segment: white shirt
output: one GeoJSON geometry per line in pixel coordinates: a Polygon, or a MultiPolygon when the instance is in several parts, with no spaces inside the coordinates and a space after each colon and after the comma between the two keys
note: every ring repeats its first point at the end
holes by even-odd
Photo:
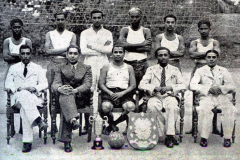
{"type": "Polygon", "coordinates": [[[81,53],[86,56],[94,54],[95,55],[102,55],[106,56],[106,54],[111,53],[113,46],[113,40],[112,33],[108,30],[107,30],[102,27],[98,32],[94,31],[92,25],[91,27],[83,31],[82,32],[80,36],[80,43],[81,53]],[[112,44],[105,46],[104,44],[108,41],[112,42],[110,43],[112,44]],[[87,48],[87,45],[91,45],[93,49],[91,49],[87,48]],[[99,51],[96,51],[97,49],[99,51]],[[96,50],[94,50],[95,48],[96,50]]]}

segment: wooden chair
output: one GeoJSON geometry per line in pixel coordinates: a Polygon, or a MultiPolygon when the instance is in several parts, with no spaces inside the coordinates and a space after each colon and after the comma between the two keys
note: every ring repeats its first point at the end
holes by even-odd
{"type": "MultiPolygon", "coordinates": [[[[98,93],[98,112],[100,113],[101,112],[102,100],[102,92],[99,88],[98,93]]],[[[135,92],[136,96],[135,101],[136,110],[135,111],[137,114],[139,111],[139,92],[137,89],[135,92]]],[[[113,108],[112,111],[114,113],[122,113],[124,111],[122,107],[120,108],[113,108]]]]}
{"type": "MultiPolygon", "coordinates": [[[[59,96],[55,93],[50,93],[52,94],[51,99],[51,103],[50,107],[52,115],[51,116],[51,137],[53,141],[53,145],[54,143],[55,145],[56,137],[55,135],[57,131],[56,124],[56,116],[61,113],[59,101],[59,96]]],[[[82,132],[82,115],[83,113],[87,113],[91,115],[89,116],[93,115],[93,94],[91,91],[90,93],[85,95],[86,99],[88,99],[86,103],[84,108],[81,108],[79,103],[78,105],[77,103],[77,109],[80,117],[79,119],[81,126],[79,129],[79,136],[83,135],[82,132]]],[[[91,141],[92,131],[92,126],[93,125],[89,124],[88,131],[88,137],[87,142],[89,142],[91,141]]]]}
{"type": "MultiPolygon", "coordinates": [[[[180,109],[179,114],[180,112],[180,132],[178,133],[175,134],[179,134],[179,141],[182,142],[183,134],[184,119],[185,111],[184,103],[185,99],[184,100],[185,91],[187,90],[183,89],[185,90],[182,90],[179,92],[177,97],[176,97],[178,101],[178,106],[180,109]]],[[[144,91],[145,93],[143,100],[144,100],[143,105],[144,107],[145,105],[145,109],[144,109],[146,112],[147,108],[147,102],[149,98],[147,97],[149,97],[147,91],[144,91]]],[[[163,110],[162,112],[164,113],[165,111],[163,110]]],[[[177,129],[176,130],[177,132],[177,129]]]]}
{"type": "MultiPolygon", "coordinates": [[[[10,90],[6,90],[7,94],[7,103],[6,107],[7,125],[7,144],[9,144],[10,140],[11,137],[12,139],[15,134],[14,119],[14,113],[20,113],[20,109],[13,105],[12,107],[11,102],[11,94],[10,90]]],[[[39,109],[40,115],[44,118],[44,122],[47,123],[47,117],[48,113],[47,106],[47,90],[43,90],[45,91],[42,91],[43,101],[42,106],[38,106],[38,111],[39,109]]],[[[46,128],[43,132],[44,132],[44,137],[43,135],[44,143],[45,145],[47,142],[47,130],[46,128]]],[[[22,131],[22,121],[20,117],[20,131],[22,131]]],[[[42,137],[42,131],[39,130],[39,138],[41,138],[42,137]]]]}
{"type": "MultiPolygon", "coordinates": [[[[199,105],[200,97],[198,92],[194,90],[193,93],[193,106],[192,123],[192,135],[194,138],[194,143],[198,142],[197,141],[198,125],[198,117],[197,108],[199,105]]],[[[221,124],[221,131],[218,130],[217,125],[217,115],[218,113],[222,113],[222,110],[215,107],[215,108],[212,109],[212,111],[214,114],[213,120],[212,123],[212,134],[216,134],[221,136],[222,138],[223,136],[223,129],[221,124]]],[[[232,102],[235,107],[236,104],[236,93],[235,91],[231,91],[228,93],[232,94],[232,102]]],[[[235,137],[235,133],[236,121],[235,119],[234,126],[232,134],[232,143],[234,143],[235,137]]]]}

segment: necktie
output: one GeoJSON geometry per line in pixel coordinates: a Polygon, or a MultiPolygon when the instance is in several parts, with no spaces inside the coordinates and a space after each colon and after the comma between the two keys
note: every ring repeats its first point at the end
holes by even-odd
{"type": "Polygon", "coordinates": [[[72,71],[75,75],[75,66],[73,64],[72,69],[72,71]]]}
{"type": "Polygon", "coordinates": [[[166,77],[165,72],[165,67],[163,67],[161,75],[161,82],[160,87],[165,87],[166,86],[165,81],[166,77]]]}
{"type": "Polygon", "coordinates": [[[212,74],[213,78],[214,76],[214,71],[213,73],[214,68],[212,68],[214,67],[210,68],[210,70],[212,74]]]}
{"type": "Polygon", "coordinates": [[[24,77],[26,77],[28,70],[27,71],[27,66],[26,64],[23,72],[24,77]]]}

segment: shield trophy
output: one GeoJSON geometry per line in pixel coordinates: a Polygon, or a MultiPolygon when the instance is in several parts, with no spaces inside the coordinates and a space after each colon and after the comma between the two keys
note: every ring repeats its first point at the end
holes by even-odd
{"type": "Polygon", "coordinates": [[[103,144],[101,137],[103,126],[108,120],[107,116],[103,116],[105,117],[102,119],[99,114],[94,115],[96,116],[91,116],[89,117],[89,121],[94,127],[94,133],[96,136],[95,141],[94,139],[93,145],[91,149],[97,150],[101,150],[104,149],[103,144]]]}

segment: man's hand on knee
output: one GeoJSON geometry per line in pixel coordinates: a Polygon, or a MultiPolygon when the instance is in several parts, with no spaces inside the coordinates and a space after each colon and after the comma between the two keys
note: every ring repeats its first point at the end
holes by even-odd
{"type": "Polygon", "coordinates": [[[73,89],[70,85],[64,85],[58,88],[58,92],[62,94],[67,95],[71,94],[73,89]]]}

